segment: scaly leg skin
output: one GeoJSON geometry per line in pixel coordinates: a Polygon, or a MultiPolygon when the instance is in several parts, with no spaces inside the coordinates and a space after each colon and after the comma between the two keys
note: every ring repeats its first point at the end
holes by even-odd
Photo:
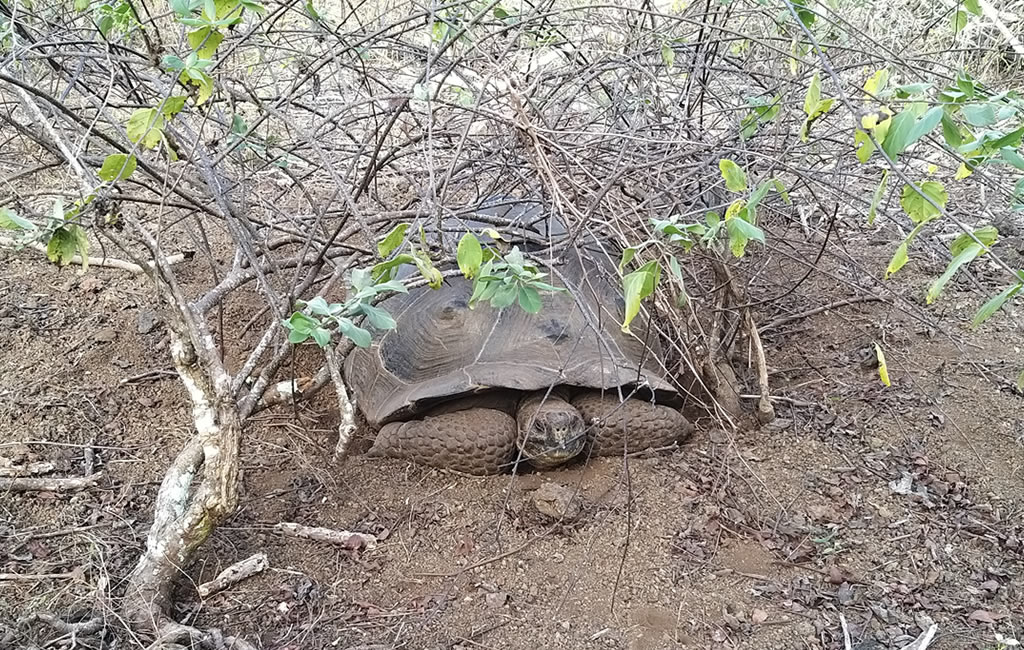
{"type": "Polygon", "coordinates": [[[590,429],[588,437],[591,442],[591,454],[595,456],[605,456],[622,455],[624,448],[628,454],[650,448],[666,447],[676,442],[683,442],[693,433],[694,427],[680,412],[671,407],[631,398],[620,403],[617,395],[611,392],[589,391],[580,394],[572,400],[572,405],[579,410],[590,429]],[[628,447],[623,445],[628,438],[628,447]]]}
{"type": "Polygon", "coordinates": [[[500,410],[484,408],[473,408],[410,421],[389,423],[382,427],[367,455],[404,459],[430,466],[477,475],[497,474],[506,471],[516,459],[517,424],[515,418],[500,410]]]}

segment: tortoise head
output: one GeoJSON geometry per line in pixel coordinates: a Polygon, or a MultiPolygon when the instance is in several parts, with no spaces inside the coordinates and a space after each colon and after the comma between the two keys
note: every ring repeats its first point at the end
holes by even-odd
{"type": "Polygon", "coordinates": [[[526,398],[520,406],[517,419],[520,424],[520,433],[518,443],[524,459],[528,459],[534,466],[542,469],[558,466],[570,460],[579,454],[586,444],[586,423],[577,409],[563,399],[551,394],[546,398],[533,396],[526,398]]]}

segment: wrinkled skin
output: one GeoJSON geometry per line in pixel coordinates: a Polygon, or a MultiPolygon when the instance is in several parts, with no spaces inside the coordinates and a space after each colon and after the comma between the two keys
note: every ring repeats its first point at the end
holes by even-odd
{"type": "Polygon", "coordinates": [[[571,396],[568,390],[536,391],[512,398],[486,395],[451,402],[419,419],[386,424],[378,434],[369,455],[405,459],[430,466],[479,475],[495,474],[508,471],[524,461],[539,469],[555,468],[579,457],[620,455],[650,448],[661,448],[685,441],[693,433],[693,425],[678,411],[670,407],[636,399],[620,401],[613,391],[582,390],[571,396]]]}

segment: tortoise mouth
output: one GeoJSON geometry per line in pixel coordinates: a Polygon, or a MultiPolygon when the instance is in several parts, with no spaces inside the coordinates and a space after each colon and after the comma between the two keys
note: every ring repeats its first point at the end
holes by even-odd
{"type": "Polygon", "coordinates": [[[582,429],[578,431],[558,430],[547,432],[537,431],[527,437],[521,446],[524,458],[528,459],[532,465],[538,468],[549,468],[561,465],[571,460],[580,454],[586,444],[586,435],[582,429]]]}

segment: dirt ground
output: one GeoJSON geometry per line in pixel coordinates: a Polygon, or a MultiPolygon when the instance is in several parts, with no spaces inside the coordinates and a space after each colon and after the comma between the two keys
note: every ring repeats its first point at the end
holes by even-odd
{"type": "MultiPolygon", "coordinates": [[[[729,433],[704,422],[683,449],[654,457],[602,459],[552,472],[479,479],[363,455],[364,438],[344,464],[331,459],[337,418],[328,399],[264,413],[246,430],[242,505],[182,574],[176,593],[179,620],[242,635],[262,648],[510,648],[630,648],[843,648],[841,616],[857,649],[902,648],[935,622],[939,629],[931,648],[1002,648],[996,637],[1024,639],[1024,412],[1015,377],[1024,367],[1024,338],[1005,314],[975,332],[967,328],[978,300],[967,280],[957,280],[937,304],[924,307],[924,287],[942,261],[911,263],[901,283],[880,284],[891,244],[878,242],[856,260],[837,249],[824,258],[824,269],[760,315],[779,419],[767,426],[729,433]],[[282,521],[371,533],[380,539],[377,549],[356,551],[285,537],[273,528],[282,521]],[[551,525],[534,511],[530,495],[547,481],[581,490],[584,508],[577,521],[551,525]],[[194,586],[257,551],[267,553],[268,571],[203,600],[194,586]],[[853,284],[887,300],[857,303],[771,326],[772,321],[854,295],[853,284]],[[894,383],[886,389],[871,364],[875,341],[884,347],[894,383]]],[[[116,622],[117,598],[145,540],[154,498],[165,468],[190,435],[190,413],[185,393],[170,367],[163,328],[147,283],[114,269],[56,269],[34,252],[0,254],[0,464],[51,461],[54,477],[103,472],[96,487],[71,493],[0,492],[0,646],[75,648],[70,635],[27,616],[51,612],[73,621],[99,615],[109,622],[104,647],[137,647],[116,622]]],[[[792,285],[804,267],[796,263],[772,268],[775,284],[792,285]]],[[[224,317],[230,322],[249,320],[244,306],[235,304],[224,317]]],[[[77,647],[98,647],[95,636],[77,640],[77,647]]]]}

